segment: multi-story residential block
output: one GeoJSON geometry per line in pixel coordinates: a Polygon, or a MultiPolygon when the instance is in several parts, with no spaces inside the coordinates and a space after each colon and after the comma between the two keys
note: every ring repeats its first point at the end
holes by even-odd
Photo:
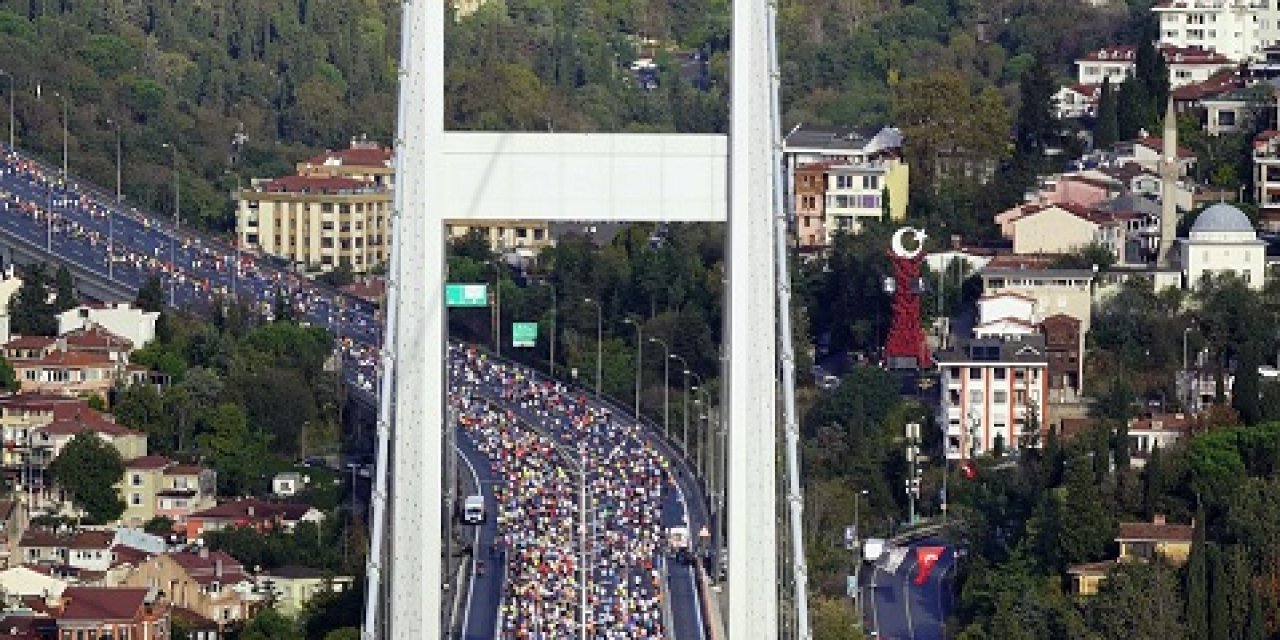
{"type": "Polygon", "coordinates": [[[129,384],[150,379],[146,367],[129,364],[129,354],[133,347],[132,342],[107,330],[99,325],[74,327],[58,337],[24,336],[12,339],[3,346],[6,359],[12,364],[23,391],[38,393],[57,393],[71,395],[97,395],[105,398],[110,389],[120,383],[129,384]]]}
{"type": "Polygon", "coordinates": [[[388,187],[355,178],[335,175],[296,175],[266,180],[255,180],[250,188],[237,192],[237,236],[240,247],[282,257],[296,264],[315,270],[329,271],[345,263],[355,272],[363,273],[385,262],[389,251],[390,217],[392,192],[388,187]]]}
{"type": "Polygon", "coordinates": [[[1086,334],[1091,324],[1093,271],[1081,269],[1054,269],[1046,267],[1043,261],[1033,260],[1021,261],[1018,256],[1000,256],[990,262],[980,273],[984,293],[1014,292],[1036,299],[1036,308],[1040,318],[1062,313],[1080,320],[1082,334],[1086,334]]]}
{"type": "Polygon", "coordinates": [[[1267,130],[1262,132],[1254,139],[1252,152],[1254,195],[1254,200],[1259,206],[1259,225],[1262,229],[1273,232],[1280,231],[1280,131],[1267,130]]]}
{"type": "Polygon", "coordinates": [[[262,600],[254,591],[255,582],[240,562],[225,552],[203,549],[198,552],[180,552],[159,554],[138,565],[126,579],[127,586],[162,590],[173,605],[191,610],[224,626],[247,619],[252,613],[253,606],[262,600]]]}
{"type": "Polygon", "coordinates": [[[806,249],[826,246],[828,236],[825,224],[825,208],[828,164],[824,163],[814,163],[794,168],[795,239],[797,247],[806,249]]]}
{"type": "Polygon", "coordinates": [[[1178,47],[1196,47],[1214,51],[1234,62],[1262,59],[1266,47],[1280,44],[1280,11],[1271,0],[1161,0],[1152,9],[1159,23],[1159,42],[1163,45],[1178,47]]]}
{"type": "Polygon", "coordinates": [[[1083,386],[1084,374],[1084,336],[1081,330],[1081,322],[1077,318],[1064,314],[1054,314],[1042,319],[1037,328],[1045,338],[1045,347],[1048,360],[1048,374],[1047,388],[1050,402],[1075,402],[1083,386]]]}
{"type": "MultiPolygon", "coordinates": [[[[1232,60],[1213,50],[1196,46],[1184,47],[1162,44],[1158,49],[1168,67],[1170,86],[1175,88],[1206,80],[1221,69],[1236,66],[1232,60]]],[[[1128,76],[1133,74],[1136,64],[1136,48],[1129,45],[1107,46],[1090,52],[1075,61],[1078,73],[1077,82],[1081,85],[1098,86],[1107,79],[1115,90],[1128,76]]]]}
{"type": "Polygon", "coordinates": [[[801,126],[789,133],[784,142],[784,157],[788,178],[788,207],[796,217],[797,248],[810,249],[828,246],[834,234],[840,232],[857,233],[868,220],[900,220],[905,217],[909,195],[909,168],[901,158],[902,136],[897,129],[886,127],[870,136],[851,130],[801,126]],[[821,210],[821,235],[815,232],[820,224],[811,219],[821,210]],[[798,219],[802,210],[808,219],[802,227],[798,219]],[[821,244],[807,244],[808,237],[819,240],[821,244]],[[802,176],[808,176],[808,184],[799,184],[802,176]],[[815,200],[801,201],[802,193],[815,200]]]}
{"type": "Polygon", "coordinates": [[[1029,335],[1009,339],[977,338],[960,341],[954,348],[937,352],[936,357],[942,376],[940,388],[940,405],[945,426],[946,450],[948,459],[967,459],[988,454],[998,448],[1009,451],[1025,446],[1039,446],[1048,418],[1048,399],[1045,390],[1048,362],[1043,335],[1029,335]]]}
{"type": "Polygon", "coordinates": [[[156,517],[167,517],[177,526],[184,526],[187,518],[191,513],[216,506],[216,471],[199,465],[181,464],[162,456],[143,456],[129,461],[119,487],[126,506],[120,521],[127,526],[139,527],[156,517]]]}
{"type": "Polygon", "coordinates": [[[296,566],[287,566],[262,572],[256,577],[260,590],[271,594],[272,606],[285,616],[297,618],[307,603],[316,595],[329,592],[338,593],[351,589],[354,584],[354,578],[350,576],[335,576],[323,570],[296,566]]]}
{"type": "Polygon", "coordinates": [[[155,325],[160,313],[144,311],[126,303],[115,303],[102,305],[82,305],[68,310],[57,315],[58,325],[58,335],[63,336],[70,335],[78,330],[91,331],[96,335],[106,334],[124,341],[132,349],[140,348],[151,342],[155,336],[155,325]]]}
{"type": "Polygon", "coordinates": [[[89,407],[87,401],[80,397],[44,394],[21,393],[0,399],[0,428],[5,446],[0,451],[0,466],[20,497],[31,507],[45,505],[59,500],[59,496],[47,479],[46,472],[48,465],[74,436],[86,431],[93,433],[111,445],[127,460],[146,455],[147,435],[115,423],[112,418],[89,407]]]}
{"type": "Polygon", "coordinates": [[[539,249],[553,245],[553,239],[550,222],[535,220],[495,220],[480,222],[445,221],[449,240],[455,240],[466,236],[474,231],[482,234],[487,240],[492,250],[505,253],[511,251],[529,258],[533,258],[539,249]]]}
{"type": "Polygon", "coordinates": [[[170,616],[168,604],[161,598],[157,589],[137,588],[68,587],[62,594],[60,606],[52,612],[57,621],[57,640],[81,640],[89,638],[114,638],[122,640],[167,640],[170,636],[170,616]]]}

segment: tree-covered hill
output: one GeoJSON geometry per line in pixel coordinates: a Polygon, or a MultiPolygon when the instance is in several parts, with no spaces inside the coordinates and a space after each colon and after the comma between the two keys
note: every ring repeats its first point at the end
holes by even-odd
{"type": "MultiPolygon", "coordinates": [[[[184,218],[217,230],[230,224],[229,190],[251,178],[277,175],[320,148],[340,146],[356,134],[387,142],[393,132],[400,4],[386,0],[197,0],[0,0],[0,91],[14,90],[18,145],[60,164],[63,106],[67,111],[71,171],[109,187],[114,181],[116,133],[123,146],[125,192],[130,202],[164,212],[172,210],[172,163],[181,167],[184,218]]],[[[722,131],[727,125],[726,103],[729,0],[492,0],[473,15],[450,22],[448,70],[449,122],[454,128],[579,131],[663,130],[722,131]],[[628,65],[638,57],[651,57],[660,67],[655,88],[643,89],[628,65]]],[[[1018,75],[1042,51],[1063,75],[1071,58],[1129,28],[1128,10],[1094,10],[1079,2],[1036,0],[793,0],[782,4],[780,37],[788,121],[864,125],[890,122],[890,97],[896,84],[939,68],[955,71],[976,91],[992,85],[1012,104],[1018,75]]],[[[1133,0],[1135,16],[1144,13],[1148,0],[1133,0]]]]}

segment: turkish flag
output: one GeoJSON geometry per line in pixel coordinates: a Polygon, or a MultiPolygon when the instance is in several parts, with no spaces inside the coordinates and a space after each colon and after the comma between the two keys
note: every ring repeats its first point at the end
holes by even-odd
{"type": "Polygon", "coordinates": [[[914,582],[917,585],[923,585],[927,580],[932,570],[945,551],[945,547],[939,546],[915,547],[918,570],[914,582]]]}
{"type": "Polygon", "coordinates": [[[972,462],[964,462],[961,468],[964,475],[967,479],[971,480],[976,477],[976,469],[972,462]]]}

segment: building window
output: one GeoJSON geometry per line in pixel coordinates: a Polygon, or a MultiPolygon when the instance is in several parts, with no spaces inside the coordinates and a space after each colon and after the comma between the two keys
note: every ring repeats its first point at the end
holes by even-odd
{"type": "Polygon", "coordinates": [[[983,390],[970,390],[970,395],[969,400],[971,405],[981,404],[983,400],[983,390]]]}
{"type": "Polygon", "coordinates": [[[969,380],[981,380],[982,376],[982,372],[980,368],[976,367],[969,367],[969,380]]]}
{"type": "Polygon", "coordinates": [[[993,403],[999,404],[1003,404],[1008,402],[1008,395],[1007,391],[999,390],[993,392],[993,403]]]}
{"type": "Polygon", "coordinates": [[[874,175],[867,176],[863,176],[862,181],[862,185],[863,189],[879,189],[879,177],[874,175]]]}
{"type": "Polygon", "coordinates": [[[993,376],[994,380],[1002,381],[1006,379],[1007,373],[1007,369],[1003,367],[994,367],[993,370],[993,376]]]}
{"type": "Polygon", "coordinates": [[[961,377],[961,371],[960,367],[954,366],[949,368],[949,375],[951,380],[959,380],[961,377]]]}
{"type": "Polygon", "coordinates": [[[131,506],[140,506],[143,504],[142,497],[140,493],[130,493],[130,502],[131,506]]]}
{"type": "Polygon", "coordinates": [[[836,178],[836,188],[841,189],[849,189],[853,188],[853,176],[845,175],[838,175],[836,178]]]}
{"type": "Polygon", "coordinates": [[[131,474],[131,486],[137,487],[142,486],[143,482],[142,475],[137,473],[133,473],[135,474],[131,474]]]}
{"type": "Polygon", "coordinates": [[[1223,110],[1218,112],[1218,126],[1236,126],[1236,113],[1231,110],[1223,110]]]}

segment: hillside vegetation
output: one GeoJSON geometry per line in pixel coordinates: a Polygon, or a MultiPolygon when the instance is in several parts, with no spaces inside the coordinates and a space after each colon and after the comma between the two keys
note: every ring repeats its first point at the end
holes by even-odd
{"type": "MultiPolygon", "coordinates": [[[[186,2],[147,0],[7,0],[0,2],[0,66],[9,76],[2,90],[14,89],[18,146],[36,150],[53,164],[60,164],[63,96],[67,98],[71,170],[108,187],[113,183],[117,131],[123,146],[125,194],[135,204],[165,212],[172,210],[172,152],[161,143],[177,145],[185,218],[212,229],[228,229],[231,211],[226,192],[251,178],[280,174],[317,149],[344,145],[355,134],[389,142],[394,128],[399,4],[385,0],[206,0],[186,2]]],[[[725,104],[729,18],[728,0],[495,0],[449,28],[448,93],[450,126],[475,129],[724,131],[727,123],[725,104]],[[627,65],[643,55],[663,65],[656,90],[640,90],[627,65]],[[695,49],[706,59],[706,90],[693,89],[691,74],[677,71],[695,49]]],[[[899,82],[934,69],[950,69],[978,90],[997,86],[1011,103],[1017,78],[1037,49],[1047,52],[1058,69],[1086,47],[1110,40],[1127,22],[1124,13],[1047,0],[806,0],[783,3],[780,33],[788,122],[878,125],[890,121],[890,91],[899,82]]]]}

